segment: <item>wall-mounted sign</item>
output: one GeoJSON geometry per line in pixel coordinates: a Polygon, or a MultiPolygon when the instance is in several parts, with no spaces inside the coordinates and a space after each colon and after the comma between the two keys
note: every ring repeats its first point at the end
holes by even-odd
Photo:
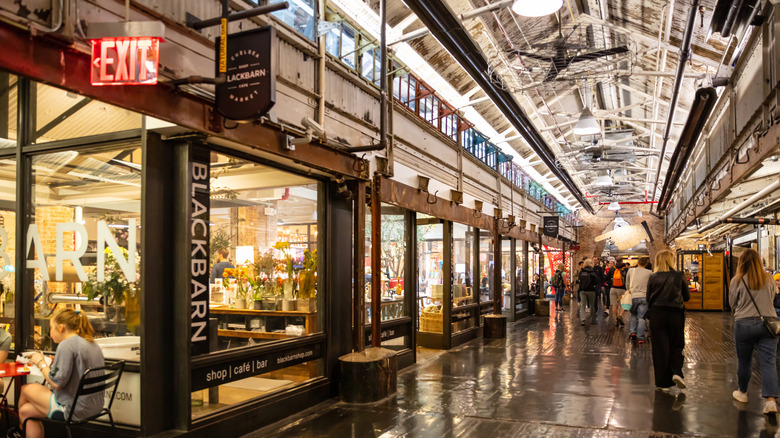
{"type": "Polygon", "coordinates": [[[210,209],[210,153],[208,149],[193,146],[189,165],[190,175],[190,186],[188,192],[191,196],[191,212],[189,228],[191,235],[190,270],[191,280],[190,284],[191,346],[191,352],[193,356],[210,352],[208,323],[209,319],[209,231],[210,209]]]}
{"type": "Polygon", "coordinates": [[[272,352],[258,357],[244,358],[221,362],[202,367],[194,366],[191,375],[191,390],[194,391],[217,386],[230,382],[243,379],[319,359],[322,355],[321,344],[315,344],[295,348],[288,350],[272,352]]]}
{"type": "Polygon", "coordinates": [[[547,236],[554,237],[558,237],[559,229],[559,216],[544,216],[543,219],[543,234],[547,236]]]}
{"type": "Polygon", "coordinates": [[[106,85],[138,85],[142,84],[153,85],[158,82],[158,66],[160,37],[106,37],[91,40],[92,45],[91,68],[91,84],[99,86],[106,85]]]}
{"type": "MultiPolygon", "coordinates": [[[[216,110],[226,118],[233,120],[249,120],[258,118],[268,112],[275,105],[276,59],[276,45],[275,28],[269,26],[229,35],[227,39],[227,63],[226,82],[216,86],[216,93],[215,104],[216,110]]],[[[216,49],[218,54],[221,38],[216,38],[216,49]]]]}

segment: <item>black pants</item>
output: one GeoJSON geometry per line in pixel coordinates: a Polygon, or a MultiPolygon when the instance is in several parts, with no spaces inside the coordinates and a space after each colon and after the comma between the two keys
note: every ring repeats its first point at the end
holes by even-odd
{"type": "Polygon", "coordinates": [[[683,309],[667,307],[653,307],[650,316],[650,326],[652,334],[652,351],[655,381],[655,386],[666,388],[675,385],[671,377],[676,374],[683,378],[682,368],[684,359],[682,352],[685,344],[684,335],[685,314],[683,309]]]}

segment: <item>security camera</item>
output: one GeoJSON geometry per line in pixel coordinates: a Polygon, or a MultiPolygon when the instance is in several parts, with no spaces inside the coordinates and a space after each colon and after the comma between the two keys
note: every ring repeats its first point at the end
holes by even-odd
{"type": "Polygon", "coordinates": [[[314,135],[320,138],[326,138],[326,133],[325,128],[318,123],[314,120],[309,117],[304,117],[301,121],[301,123],[306,129],[311,131],[314,135]]]}

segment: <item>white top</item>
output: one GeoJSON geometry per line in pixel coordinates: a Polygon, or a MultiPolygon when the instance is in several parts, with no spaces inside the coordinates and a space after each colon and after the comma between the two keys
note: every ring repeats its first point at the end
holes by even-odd
{"type": "Polygon", "coordinates": [[[626,283],[632,299],[636,299],[641,298],[646,299],[648,281],[653,272],[643,267],[637,267],[628,270],[626,283]]]}

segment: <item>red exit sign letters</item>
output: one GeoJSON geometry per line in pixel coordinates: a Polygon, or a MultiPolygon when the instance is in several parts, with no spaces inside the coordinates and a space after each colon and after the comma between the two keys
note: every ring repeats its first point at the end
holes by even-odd
{"type": "Polygon", "coordinates": [[[153,85],[158,82],[158,66],[160,37],[109,37],[92,40],[91,73],[91,84],[96,86],[111,85],[139,85],[144,84],[153,85]]]}

